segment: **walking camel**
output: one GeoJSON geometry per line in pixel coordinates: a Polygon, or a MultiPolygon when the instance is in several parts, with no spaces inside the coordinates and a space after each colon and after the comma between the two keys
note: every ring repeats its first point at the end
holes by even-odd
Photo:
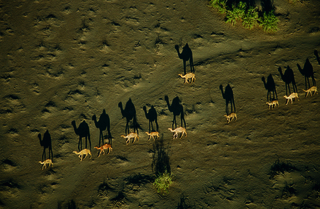
{"type": "Polygon", "coordinates": [[[110,119],[104,108],[102,115],[101,113],[100,117],[98,122],[96,119],[96,115],[93,115],[92,118],[93,122],[94,121],[96,128],[98,128],[100,130],[99,141],[99,148],[103,143],[104,145],[103,132],[103,131],[107,129],[108,135],[108,139],[111,139],[110,126],[110,119]]]}
{"type": "Polygon", "coordinates": [[[39,132],[38,136],[40,143],[40,144],[43,148],[42,159],[43,162],[46,158],[47,160],[46,155],[46,150],[48,147],[49,153],[49,159],[53,160],[53,154],[52,149],[51,136],[48,130],[44,133],[42,141],[41,139],[41,135],[39,132]],[[51,159],[50,157],[51,155],[51,159]]]}
{"type": "Polygon", "coordinates": [[[85,148],[87,148],[87,140],[89,141],[90,149],[91,151],[91,147],[90,134],[89,127],[85,120],[83,120],[80,124],[78,128],[76,126],[76,122],[74,121],[72,121],[72,125],[74,129],[74,132],[79,136],[78,149],[79,151],[82,150],[82,139],[84,136],[85,140],[85,148]]]}
{"type": "Polygon", "coordinates": [[[219,88],[220,88],[223,98],[224,99],[226,100],[226,114],[229,115],[228,106],[229,102],[230,103],[231,109],[231,113],[235,113],[236,110],[234,100],[233,91],[230,85],[228,84],[225,88],[225,92],[223,92],[223,87],[221,84],[219,88]]]}
{"type": "Polygon", "coordinates": [[[265,89],[268,90],[267,97],[267,101],[277,100],[278,98],[277,99],[277,94],[274,80],[271,74],[267,77],[267,82],[265,81],[265,77],[262,77],[262,80],[264,84],[265,89]],[[271,100],[271,93],[273,93],[273,97],[271,100]]]}
{"type": "Polygon", "coordinates": [[[157,114],[157,113],[153,105],[152,105],[150,109],[149,109],[147,113],[146,106],[143,107],[143,109],[145,113],[146,118],[149,120],[149,132],[156,131],[158,132],[157,114]],[[154,130],[153,126],[153,122],[155,122],[156,126],[156,130],[154,130]],[[150,125],[153,128],[151,129],[150,130],[150,125]]]}
{"type": "Polygon", "coordinates": [[[184,127],[186,127],[186,123],[184,117],[183,107],[180,103],[180,100],[178,96],[176,97],[172,100],[172,104],[170,105],[168,96],[166,94],[165,98],[165,102],[166,100],[169,111],[173,113],[173,120],[172,127],[173,129],[177,127],[176,120],[176,116],[179,116],[180,114],[181,123],[182,128],[184,122],[184,127]]]}
{"type": "Polygon", "coordinates": [[[293,92],[297,92],[297,87],[295,81],[294,75],[292,70],[288,65],[287,68],[284,74],[283,75],[281,67],[278,68],[279,74],[280,72],[281,79],[285,82],[286,88],[286,95],[288,95],[288,91],[287,91],[289,88],[289,94],[291,94],[290,88],[289,84],[292,83],[293,88],[293,92]]]}
{"type": "Polygon", "coordinates": [[[193,59],[192,52],[188,45],[187,43],[183,48],[182,52],[180,54],[179,47],[178,45],[175,45],[175,48],[178,54],[179,58],[183,60],[184,70],[184,74],[186,74],[186,61],[188,61],[189,59],[190,69],[193,74],[194,72],[193,59]]]}

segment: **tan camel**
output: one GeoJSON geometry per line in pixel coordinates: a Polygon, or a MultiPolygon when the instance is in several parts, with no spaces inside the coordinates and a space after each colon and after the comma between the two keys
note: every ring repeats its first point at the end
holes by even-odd
{"type": "Polygon", "coordinates": [[[317,93],[318,95],[317,87],[316,86],[312,86],[312,87],[306,90],[302,90],[307,93],[306,96],[307,97],[310,92],[311,97],[312,96],[312,92],[314,92],[315,95],[317,93]]]}
{"type": "Polygon", "coordinates": [[[128,134],[127,136],[123,135],[120,136],[126,139],[126,145],[128,145],[128,142],[129,144],[131,138],[134,138],[134,142],[133,140],[134,143],[137,138],[139,141],[139,137],[137,133],[131,132],[133,133],[128,134]]]}
{"type": "Polygon", "coordinates": [[[149,141],[152,137],[155,141],[155,138],[159,138],[159,132],[149,132],[151,133],[145,132],[149,137],[148,138],[149,141]]]}
{"type": "Polygon", "coordinates": [[[234,117],[236,121],[237,117],[237,114],[235,113],[231,113],[228,115],[223,115],[227,118],[227,122],[230,123],[232,119],[233,121],[234,117]]]}
{"type": "Polygon", "coordinates": [[[100,156],[103,151],[103,154],[105,154],[104,150],[107,149],[108,149],[108,154],[109,154],[111,150],[112,152],[112,148],[111,144],[105,144],[100,147],[95,146],[94,148],[97,148],[95,149],[100,150],[98,157],[100,157],[100,156]]]}
{"type": "Polygon", "coordinates": [[[84,150],[79,151],[81,152],[73,151],[73,153],[77,154],[80,159],[81,162],[82,160],[85,159],[89,154],[91,159],[92,157],[92,155],[90,150],[88,149],[82,149],[84,150]],[[83,155],[86,155],[85,158],[84,157],[83,159],[83,155]]]}
{"type": "Polygon", "coordinates": [[[50,165],[53,167],[53,164],[51,159],[48,159],[42,162],[43,161],[39,161],[39,163],[43,165],[42,167],[42,171],[44,169],[46,169],[47,164],[49,169],[50,165]]]}
{"type": "Polygon", "coordinates": [[[185,78],[185,83],[189,83],[194,82],[196,78],[195,79],[195,74],[193,73],[188,73],[184,75],[180,74],[178,74],[181,78],[185,78]],[[191,79],[191,82],[189,82],[189,79],[191,79]]]}
{"type": "Polygon", "coordinates": [[[291,103],[292,105],[293,103],[293,99],[297,98],[299,101],[298,93],[294,93],[296,92],[292,93],[288,96],[284,96],[286,99],[287,100],[286,105],[287,105],[290,99],[291,103]]]}
{"type": "Polygon", "coordinates": [[[266,104],[267,104],[269,109],[272,108],[276,107],[278,105],[279,107],[279,103],[278,100],[274,100],[271,102],[266,102],[266,104]]]}
{"type": "Polygon", "coordinates": [[[182,138],[182,137],[184,133],[187,138],[187,133],[185,128],[181,127],[179,127],[173,130],[174,129],[170,128],[167,129],[174,133],[173,138],[174,140],[174,138],[178,138],[179,133],[182,133],[180,138],[182,138]]]}

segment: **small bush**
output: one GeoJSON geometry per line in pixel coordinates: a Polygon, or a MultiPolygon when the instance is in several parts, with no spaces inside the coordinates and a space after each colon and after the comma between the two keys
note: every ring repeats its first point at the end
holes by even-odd
{"type": "Polygon", "coordinates": [[[152,184],[156,187],[158,193],[164,193],[164,192],[168,193],[168,189],[172,182],[172,175],[169,173],[166,172],[162,174],[159,174],[155,180],[156,181],[152,184]]]}
{"type": "Polygon", "coordinates": [[[242,20],[244,17],[246,13],[246,3],[240,1],[238,5],[234,4],[233,6],[232,4],[232,10],[227,10],[227,14],[226,16],[227,20],[225,21],[228,23],[232,23],[230,24],[235,25],[237,20],[242,20]]]}
{"type": "Polygon", "coordinates": [[[243,21],[243,26],[246,28],[252,30],[250,29],[254,28],[254,26],[258,25],[258,20],[259,20],[257,8],[250,7],[245,15],[244,14],[243,21]]]}
{"type": "Polygon", "coordinates": [[[264,12],[263,17],[259,19],[260,23],[260,24],[265,32],[276,32],[278,30],[277,23],[278,25],[278,20],[275,15],[274,12],[275,11],[271,11],[267,14],[268,13],[264,12]]]}
{"type": "Polygon", "coordinates": [[[218,9],[219,12],[223,14],[226,13],[227,9],[226,11],[226,4],[225,0],[211,0],[210,3],[210,5],[214,8],[218,9]]]}

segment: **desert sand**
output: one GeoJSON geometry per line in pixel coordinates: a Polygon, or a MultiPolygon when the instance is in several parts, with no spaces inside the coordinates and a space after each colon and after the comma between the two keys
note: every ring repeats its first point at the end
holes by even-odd
{"type": "MultiPolygon", "coordinates": [[[[320,94],[305,97],[305,78],[296,65],[303,67],[308,57],[313,68],[315,80],[319,83],[320,64],[314,52],[320,50],[320,0],[291,1],[285,0],[274,1],[275,13],[279,20],[277,33],[265,33],[260,27],[249,31],[238,24],[232,26],[224,21],[225,16],[208,6],[208,1],[183,0],[159,1],[84,0],[78,1],[29,1],[19,0],[15,1],[0,1],[0,86],[0,134],[1,138],[0,155],[0,208],[269,208],[320,208],[320,94]],[[176,96],[181,100],[188,137],[172,139],[172,133],[167,129],[172,127],[173,116],[164,97],[168,96],[170,104],[176,96]],[[134,104],[140,140],[126,145],[126,140],[120,136],[126,133],[126,118],[122,117],[118,103],[123,103],[123,109],[130,98],[134,104]],[[88,157],[82,161],[72,151],[78,151],[79,137],[73,128],[72,121],[78,126],[83,120],[89,126],[92,158],[88,157]],[[180,53],[187,42],[192,51],[196,80],[187,84],[178,74],[184,74],[183,62],[178,56],[175,45],[179,45],[180,53]],[[166,166],[174,176],[168,194],[159,194],[153,185],[157,167],[166,166]],[[285,105],[286,88],[278,69],[286,70],[288,65],[293,71],[299,99],[285,105]],[[237,119],[226,123],[226,102],[219,87],[223,85],[223,92],[228,84],[232,88],[237,119]],[[268,110],[267,91],[261,78],[273,76],[280,105],[268,110]],[[153,106],[157,113],[160,138],[148,140],[149,122],[145,115],[144,105],[147,111],[153,106]],[[44,158],[38,134],[42,138],[51,138],[53,166],[44,170],[39,162],[49,157],[49,148],[44,158]],[[110,120],[110,135],[104,130],[101,138],[92,116],[96,115],[97,121],[104,109],[110,120]],[[99,145],[99,141],[112,143],[112,152],[98,157],[99,151],[92,147],[99,145]]],[[[177,116],[177,126],[181,125],[180,116],[177,116]]],[[[189,60],[185,69],[190,73],[189,60]]]]}

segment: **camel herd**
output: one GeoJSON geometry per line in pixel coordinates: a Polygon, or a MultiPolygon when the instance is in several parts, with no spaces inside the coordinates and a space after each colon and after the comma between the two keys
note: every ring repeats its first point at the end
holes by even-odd
{"type": "MultiPolygon", "coordinates": [[[[121,111],[122,117],[126,119],[125,135],[119,136],[126,139],[126,145],[129,145],[131,139],[133,139],[133,143],[137,140],[139,140],[138,129],[142,127],[137,123],[136,111],[131,99],[129,99],[124,108],[120,101],[118,105],[121,111]],[[129,123],[132,122],[134,131],[130,132],[129,123]]],[[[165,100],[167,104],[169,111],[173,113],[172,128],[168,128],[169,131],[173,133],[173,139],[180,137],[181,139],[184,135],[187,137],[186,125],[183,108],[179,97],[175,97],[170,105],[168,96],[165,96],[165,100]],[[176,116],[180,116],[181,122],[181,126],[177,128],[176,116]]],[[[89,154],[92,158],[91,149],[91,145],[89,127],[86,121],[82,121],[77,128],[75,121],[72,121],[72,125],[75,133],[79,136],[78,151],[74,151],[72,152],[78,156],[82,162],[89,154]],[[85,149],[82,149],[82,138],[85,138],[85,149]],[[89,143],[90,149],[88,149],[87,140],[89,143]]],[[[103,130],[108,130],[107,138],[112,139],[110,131],[110,119],[104,109],[98,121],[95,114],[92,117],[93,122],[94,121],[96,128],[100,129],[99,142],[99,146],[94,146],[95,149],[100,150],[98,157],[108,149],[108,155],[112,149],[112,145],[108,143],[104,144],[103,130]]],[[[193,63],[192,52],[187,43],[183,48],[183,51],[180,53],[178,45],[174,46],[178,53],[179,58],[183,60],[184,71],[184,75],[178,74],[180,77],[185,79],[184,83],[190,83],[195,82],[195,73],[193,63]],[[189,59],[191,73],[186,73],[186,63],[189,59]]],[[[293,71],[288,65],[287,68],[283,74],[281,67],[278,68],[281,79],[285,82],[286,94],[284,97],[286,100],[286,106],[290,101],[292,105],[294,99],[299,99],[298,93],[293,71]],[[291,93],[290,84],[292,85],[293,93],[291,93]]],[[[302,90],[306,93],[306,97],[310,94],[311,96],[317,93],[317,89],[312,66],[308,58],[306,60],[305,64],[302,69],[298,63],[297,66],[301,74],[305,76],[305,84],[306,90],[302,90]],[[310,87],[309,78],[312,77],[312,86],[310,87]]],[[[223,92],[223,86],[220,84],[220,89],[223,97],[226,101],[226,115],[227,123],[237,119],[237,115],[235,112],[235,108],[232,88],[228,84],[223,92]],[[228,107],[229,102],[231,105],[231,111],[229,114],[228,107]]],[[[271,73],[266,80],[263,76],[262,80],[267,91],[267,100],[268,110],[280,105],[279,104],[275,84],[271,73]]],[[[153,105],[148,111],[145,105],[143,108],[146,117],[149,121],[149,132],[145,132],[148,136],[148,141],[152,138],[155,140],[159,138],[157,118],[157,113],[153,105]],[[153,126],[154,122],[157,125],[155,130],[153,126]]],[[[41,134],[39,134],[40,143],[44,148],[42,159],[45,155],[45,149],[49,147],[49,158],[52,157],[51,139],[48,130],[41,141],[41,134]]],[[[43,165],[42,170],[53,165],[51,158],[38,162],[43,165]]]]}

